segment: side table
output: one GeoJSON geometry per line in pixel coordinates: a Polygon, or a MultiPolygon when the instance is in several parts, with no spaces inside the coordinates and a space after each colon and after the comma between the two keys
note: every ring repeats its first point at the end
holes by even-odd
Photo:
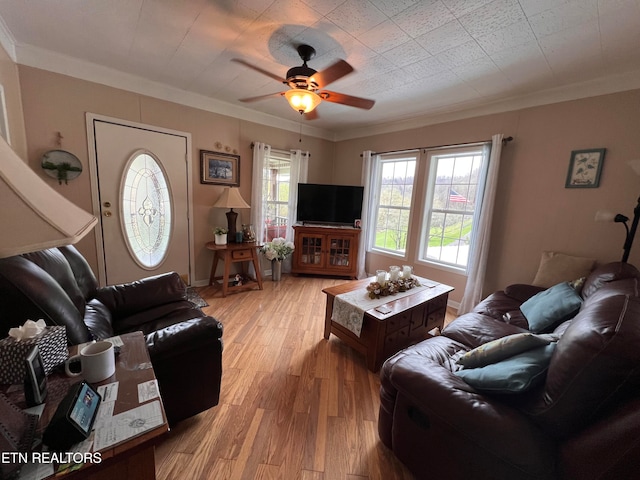
{"type": "MultiPolygon", "coordinates": [[[[138,331],[118,336],[123,344],[116,359],[116,370],[114,375],[96,384],[92,384],[93,388],[118,382],[117,393],[109,416],[96,422],[91,452],[100,452],[101,463],[86,463],[76,470],[72,468],[45,478],[57,478],[61,475],[67,480],[108,480],[112,479],[127,480],[155,480],[155,462],[154,447],[169,429],[160,395],[157,389],[157,382],[142,332],[138,331]],[[162,418],[155,418],[153,427],[136,432],[134,427],[125,435],[115,435],[103,448],[95,449],[97,435],[111,435],[111,428],[117,430],[117,424],[129,412],[152,403],[158,404],[155,410],[162,418]],[[141,398],[140,393],[146,387],[155,392],[141,398]],[[104,429],[99,434],[98,429],[104,429]]],[[[80,381],[81,377],[68,377],[63,373],[55,372],[48,376],[48,394],[40,422],[38,433],[42,433],[72,384],[80,381]]],[[[10,400],[20,408],[25,408],[22,386],[12,386],[6,393],[10,400]]],[[[77,345],[69,348],[70,356],[78,352],[77,345]]]]}
{"type": "Polygon", "coordinates": [[[239,291],[244,291],[253,289],[256,284],[261,291],[263,288],[257,248],[261,247],[256,242],[236,243],[229,243],[225,245],[218,245],[213,242],[208,242],[205,247],[214,252],[210,276],[209,285],[219,286],[221,285],[223,297],[226,297],[228,293],[233,293],[239,291]],[[231,273],[231,265],[234,263],[241,263],[243,278],[248,279],[248,282],[238,285],[229,285],[229,277],[231,273]],[[221,259],[224,263],[223,276],[215,276],[217,265],[221,259]],[[255,278],[249,277],[247,265],[253,264],[255,272],[255,278]]]}

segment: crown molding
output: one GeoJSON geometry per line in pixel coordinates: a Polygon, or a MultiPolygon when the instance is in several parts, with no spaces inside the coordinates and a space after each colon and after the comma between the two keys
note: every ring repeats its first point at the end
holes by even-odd
{"type": "Polygon", "coordinates": [[[590,97],[640,88],[640,70],[622,74],[614,74],[592,80],[518,96],[503,100],[473,104],[467,103],[443,109],[421,116],[406,118],[390,118],[382,122],[344,129],[336,132],[303,124],[218,100],[123,72],[100,65],[28,45],[17,44],[0,17],[0,42],[13,60],[17,63],[148,96],[259,124],[270,126],[335,142],[419,128],[436,124],[590,97]]]}
{"type": "Polygon", "coordinates": [[[355,128],[336,133],[334,141],[341,141],[419,128],[431,125],[482,116],[524,109],[539,106],[592,97],[636,89],[640,89],[640,69],[632,72],[611,75],[592,80],[555,88],[502,100],[473,105],[467,104],[418,117],[401,118],[387,122],[355,128]]]}
{"type": "Polygon", "coordinates": [[[15,46],[17,42],[16,41],[13,35],[8,28],[3,18],[0,16],[0,43],[14,63],[17,63],[16,49],[15,46]]]}
{"type": "MultiPolygon", "coordinates": [[[[29,45],[17,45],[13,44],[17,63],[27,66],[53,72],[155,98],[231,117],[298,133],[302,130],[302,134],[334,141],[335,133],[307,125],[302,125],[298,122],[285,119],[211,98],[203,95],[184,90],[100,65],[29,45]]],[[[0,42],[2,40],[0,25],[0,42]]]]}

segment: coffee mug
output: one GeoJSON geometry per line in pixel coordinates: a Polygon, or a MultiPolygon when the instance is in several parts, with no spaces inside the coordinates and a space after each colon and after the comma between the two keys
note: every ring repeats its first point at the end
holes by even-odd
{"type": "Polygon", "coordinates": [[[67,375],[72,376],[82,375],[85,380],[90,383],[95,383],[106,379],[115,373],[115,355],[113,345],[107,341],[99,341],[85,346],[81,349],[80,354],[70,357],[65,363],[65,371],[67,375]],[[81,367],[81,371],[76,373],[70,371],[69,364],[80,359],[81,367]]]}

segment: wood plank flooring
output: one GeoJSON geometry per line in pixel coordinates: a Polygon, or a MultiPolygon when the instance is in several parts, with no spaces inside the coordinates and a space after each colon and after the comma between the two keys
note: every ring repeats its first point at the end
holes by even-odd
{"type": "Polygon", "coordinates": [[[323,337],[325,302],[323,288],[346,282],[342,279],[298,277],[283,275],[281,282],[263,281],[264,289],[230,295],[225,298],[207,286],[196,290],[210,304],[203,310],[224,323],[223,381],[219,405],[177,425],[156,449],[156,474],[158,479],[249,479],[316,480],[413,479],[412,475],[378,439],[377,420],[379,401],[379,377],[366,369],[364,358],[333,336],[327,341],[323,337]]]}

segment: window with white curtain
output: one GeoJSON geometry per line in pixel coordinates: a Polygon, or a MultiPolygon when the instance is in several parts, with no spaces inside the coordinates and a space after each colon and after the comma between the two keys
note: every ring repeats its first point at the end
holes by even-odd
{"type": "Polygon", "coordinates": [[[276,151],[272,149],[266,160],[263,171],[263,186],[262,190],[263,196],[264,220],[264,237],[266,241],[270,241],[277,237],[286,237],[287,225],[291,224],[289,203],[292,184],[291,183],[291,156],[290,152],[276,151]]]}
{"type": "Polygon", "coordinates": [[[408,152],[376,155],[374,162],[372,187],[374,202],[370,212],[372,229],[370,249],[391,254],[405,255],[411,217],[411,210],[414,181],[419,151],[410,151],[408,152]]]}
{"type": "Polygon", "coordinates": [[[445,148],[427,152],[429,171],[422,228],[419,260],[466,271],[473,239],[473,231],[479,209],[479,201],[481,197],[482,181],[484,183],[486,163],[482,145],[477,146],[445,148]]]}

